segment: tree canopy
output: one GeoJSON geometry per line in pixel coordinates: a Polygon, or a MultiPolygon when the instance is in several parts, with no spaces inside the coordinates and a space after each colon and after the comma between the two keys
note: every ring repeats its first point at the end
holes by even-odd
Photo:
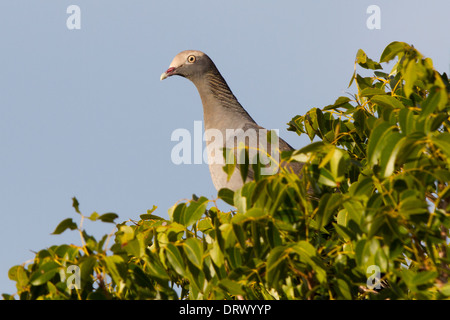
{"type": "Polygon", "coordinates": [[[189,200],[179,202],[169,209],[169,219],[160,218],[155,207],[133,220],[116,223],[117,215],[113,213],[85,215],[81,213],[77,199],[73,198],[73,206],[79,217],[79,223],[68,217],[57,226],[53,234],[59,234],[69,229],[80,233],[82,243],[57,245],[38,251],[31,263],[14,266],[9,271],[9,278],[16,282],[17,293],[2,295],[5,299],[316,299],[448,299],[450,295],[449,272],[450,182],[450,111],[448,78],[434,69],[432,61],[412,46],[402,42],[393,42],[385,48],[378,62],[369,58],[362,49],[357,52],[354,71],[349,84],[354,93],[339,97],[331,104],[294,117],[288,124],[288,129],[311,139],[311,143],[298,151],[282,153],[282,160],[306,162],[300,176],[285,169],[273,176],[257,176],[236,192],[226,189],[219,190],[217,199],[194,196],[189,200]],[[81,227],[84,219],[115,224],[117,231],[98,240],[81,227]],[[229,212],[221,211],[218,198],[235,208],[229,212]],[[384,70],[387,64],[393,65],[391,71],[384,70]]]}

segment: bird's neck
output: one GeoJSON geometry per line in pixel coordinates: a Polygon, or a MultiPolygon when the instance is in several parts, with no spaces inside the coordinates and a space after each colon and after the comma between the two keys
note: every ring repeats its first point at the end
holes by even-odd
{"type": "Polygon", "coordinates": [[[240,104],[232,92],[224,79],[218,71],[215,70],[194,81],[200,95],[202,101],[204,114],[204,121],[205,129],[235,129],[240,127],[242,123],[255,122],[240,104]]]}

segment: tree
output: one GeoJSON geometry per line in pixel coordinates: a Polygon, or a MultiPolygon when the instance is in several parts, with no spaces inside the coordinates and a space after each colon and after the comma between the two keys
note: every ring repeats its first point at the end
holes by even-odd
{"type": "MultiPolygon", "coordinates": [[[[169,211],[168,221],[154,214],[156,207],[141,215],[140,220],[117,223],[115,233],[98,240],[91,236],[71,218],[62,221],[53,232],[58,235],[68,229],[77,230],[81,236],[81,245],[60,245],[40,250],[30,264],[11,267],[9,278],[16,281],[17,291],[15,295],[3,294],[7,299],[76,299],[408,299],[441,299],[450,297],[449,270],[450,182],[450,123],[449,82],[446,74],[439,74],[433,67],[431,60],[406,43],[394,42],[386,47],[377,63],[359,49],[349,87],[355,84],[357,93],[335,99],[334,103],[321,109],[313,108],[304,115],[294,117],[289,123],[289,130],[308,135],[312,142],[302,149],[282,154],[282,161],[305,161],[301,177],[284,169],[278,175],[258,177],[235,192],[225,189],[219,191],[218,198],[235,207],[234,211],[222,212],[214,199],[193,196],[191,200],[177,203],[169,211]],[[390,73],[383,72],[381,63],[396,62],[390,73]],[[68,266],[76,266],[74,274],[66,274],[68,266]],[[370,76],[362,76],[356,71],[371,72],[370,76]]],[[[81,218],[112,223],[118,217],[114,213],[82,215],[75,197],[72,205],[81,218]]]]}

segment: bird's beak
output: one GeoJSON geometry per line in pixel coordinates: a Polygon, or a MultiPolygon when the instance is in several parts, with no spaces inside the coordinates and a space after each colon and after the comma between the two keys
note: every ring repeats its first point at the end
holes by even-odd
{"type": "Polygon", "coordinates": [[[170,67],[170,68],[165,71],[167,72],[162,73],[160,77],[160,79],[161,81],[174,74],[174,71],[177,69],[174,67],[170,67]]]}

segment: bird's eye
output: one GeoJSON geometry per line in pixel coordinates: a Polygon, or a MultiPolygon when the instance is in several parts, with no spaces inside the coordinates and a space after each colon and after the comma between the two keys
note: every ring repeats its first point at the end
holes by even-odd
{"type": "Polygon", "coordinates": [[[196,61],[196,57],[194,55],[190,55],[187,59],[188,62],[190,63],[194,63],[196,61]]]}

